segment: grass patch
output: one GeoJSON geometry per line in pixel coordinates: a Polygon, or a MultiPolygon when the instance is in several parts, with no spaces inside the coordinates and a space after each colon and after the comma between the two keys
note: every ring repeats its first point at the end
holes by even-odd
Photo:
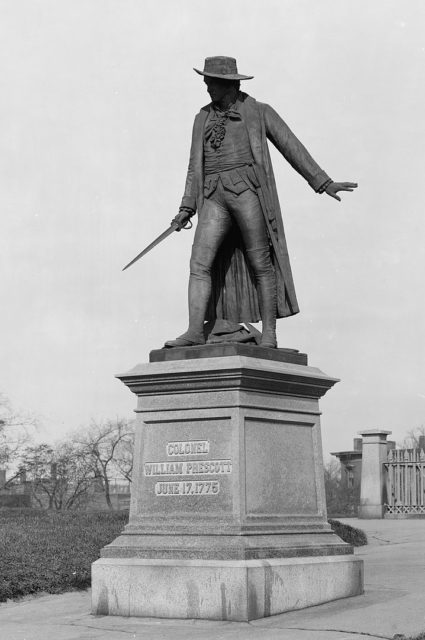
{"type": "Polygon", "coordinates": [[[96,513],[72,511],[63,512],[23,509],[1,509],[0,514],[0,603],[12,598],[39,592],[58,593],[75,589],[84,589],[90,586],[91,576],[91,563],[99,558],[99,550],[119,535],[128,520],[128,512],[104,512],[96,513]]]}
{"type": "Polygon", "coordinates": [[[367,545],[367,538],[366,534],[362,530],[343,523],[337,520],[329,519],[328,521],[332,528],[332,529],[343,541],[348,543],[355,547],[367,545]]]}

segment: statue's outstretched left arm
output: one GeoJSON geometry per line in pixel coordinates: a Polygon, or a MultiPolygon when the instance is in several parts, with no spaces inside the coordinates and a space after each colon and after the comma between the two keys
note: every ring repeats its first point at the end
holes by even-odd
{"type": "Polygon", "coordinates": [[[305,178],[313,189],[319,193],[325,193],[339,201],[342,199],[336,193],[340,191],[352,191],[357,187],[357,183],[347,182],[334,182],[316,162],[304,146],[274,109],[266,104],[263,106],[266,131],[267,136],[280,152],[293,167],[293,168],[305,178]]]}

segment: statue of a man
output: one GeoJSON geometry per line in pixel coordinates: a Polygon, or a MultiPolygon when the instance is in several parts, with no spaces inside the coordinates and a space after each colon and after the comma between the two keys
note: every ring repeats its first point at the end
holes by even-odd
{"type": "Polygon", "coordinates": [[[205,321],[227,320],[231,323],[262,321],[261,346],[276,348],[276,319],[298,313],[298,309],[275,182],[267,142],[268,138],[296,171],[300,173],[317,193],[326,193],[339,201],[338,191],[351,191],[358,185],[350,182],[335,183],[319,166],[281,118],[269,105],[258,102],[240,90],[240,81],[253,78],[238,73],[235,58],[218,56],[206,58],[204,70],[193,69],[203,77],[212,102],[201,109],[194,122],[190,159],[184,195],[176,221],[183,226],[198,211],[199,218],[195,234],[190,264],[189,295],[189,328],[183,335],[166,343],[166,347],[191,346],[205,343],[205,321]]]}

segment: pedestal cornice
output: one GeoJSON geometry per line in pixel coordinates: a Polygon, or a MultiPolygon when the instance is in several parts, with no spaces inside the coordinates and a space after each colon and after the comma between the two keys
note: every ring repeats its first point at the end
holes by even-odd
{"type": "Polygon", "coordinates": [[[331,378],[317,368],[307,366],[236,355],[231,356],[139,364],[134,369],[116,376],[138,396],[195,392],[233,390],[237,389],[282,395],[288,395],[301,397],[320,398],[340,380],[331,378]]]}

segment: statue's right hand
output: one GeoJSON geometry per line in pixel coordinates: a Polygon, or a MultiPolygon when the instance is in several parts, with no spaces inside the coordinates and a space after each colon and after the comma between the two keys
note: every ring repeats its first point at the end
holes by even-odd
{"type": "Polygon", "coordinates": [[[185,208],[180,208],[179,212],[172,222],[176,222],[180,227],[176,230],[179,231],[183,228],[188,228],[192,227],[192,223],[189,221],[193,214],[193,211],[185,208]]]}

